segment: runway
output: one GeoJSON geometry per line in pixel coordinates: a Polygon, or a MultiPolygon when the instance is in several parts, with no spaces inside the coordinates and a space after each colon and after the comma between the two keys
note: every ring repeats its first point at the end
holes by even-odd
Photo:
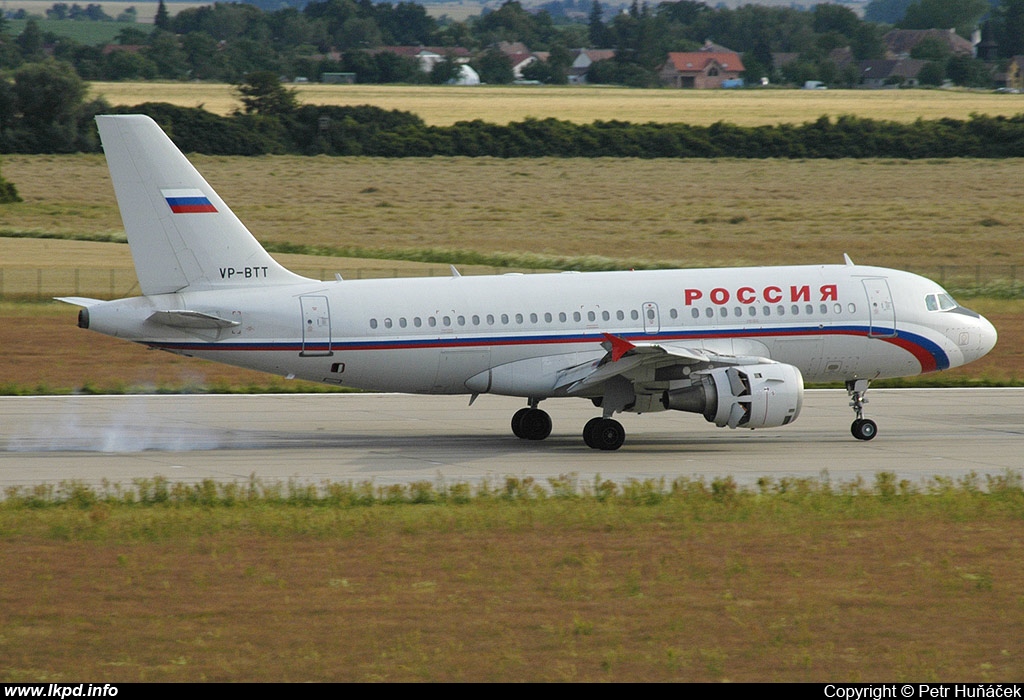
{"type": "Polygon", "coordinates": [[[598,477],[616,481],[733,476],[740,485],[753,485],[759,477],[820,477],[825,471],[834,484],[889,471],[917,483],[938,475],[956,479],[972,471],[982,476],[1024,468],[1024,389],[870,390],[865,414],[879,424],[879,437],[867,443],[853,439],[848,428],[854,415],[842,390],[808,391],[799,421],[785,428],[754,431],[718,429],[697,415],[674,412],[618,416],[627,431],[626,444],[614,453],[585,448],[580,434],[584,423],[597,413],[589,401],[552,399],[541,404],[555,422],[551,437],[541,442],[521,441],[510,434],[509,419],[524,400],[484,395],[469,407],[467,397],[431,397],[387,394],[0,397],[0,487],[72,481],[97,486],[105,482],[129,486],[134,479],[161,476],[173,481],[196,482],[206,479],[243,482],[253,475],[264,481],[408,483],[416,481],[501,484],[507,476],[533,477],[544,485],[551,476],[574,475],[583,483],[598,477]]]}

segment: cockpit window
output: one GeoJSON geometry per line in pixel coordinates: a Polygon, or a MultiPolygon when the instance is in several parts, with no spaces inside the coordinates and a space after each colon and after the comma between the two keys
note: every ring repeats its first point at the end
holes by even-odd
{"type": "Polygon", "coordinates": [[[955,301],[948,293],[941,293],[939,294],[930,294],[926,296],[926,306],[929,311],[948,311],[956,309],[959,305],[955,301]]]}

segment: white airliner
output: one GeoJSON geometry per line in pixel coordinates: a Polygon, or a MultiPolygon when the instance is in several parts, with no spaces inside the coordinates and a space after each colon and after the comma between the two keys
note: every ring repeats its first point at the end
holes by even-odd
{"type": "Polygon", "coordinates": [[[592,401],[600,413],[583,427],[583,442],[595,449],[616,450],[626,437],[614,413],[675,410],[699,414],[721,428],[774,428],[792,423],[800,414],[805,382],[845,382],[856,417],[850,430],[858,440],[876,436],[877,424],[863,416],[865,393],[871,380],[921,374],[959,366],[984,356],[996,344],[997,332],[985,318],[958,305],[937,283],[908,272],[852,264],[807,266],[482,276],[436,278],[320,281],[301,277],[283,268],[270,256],[157,125],[145,115],[97,116],[99,130],[143,296],[109,301],[70,297],[61,300],[81,306],[80,327],[167,351],[333,385],[381,391],[432,394],[492,394],[524,397],[527,405],[512,416],[512,433],[526,440],[542,440],[552,432],[551,418],[537,404],[552,397],[577,397],[592,401]]]}

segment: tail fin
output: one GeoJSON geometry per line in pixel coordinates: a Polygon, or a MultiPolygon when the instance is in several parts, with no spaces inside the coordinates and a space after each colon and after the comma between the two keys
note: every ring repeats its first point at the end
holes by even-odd
{"type": "Polygon", "coordinates": [[[96,116],[100,135],[142,292],[146,295],[242,286],[291,284],[308,280],[285,269],[272,258],[154,121],[146,115],[96,116]]]}

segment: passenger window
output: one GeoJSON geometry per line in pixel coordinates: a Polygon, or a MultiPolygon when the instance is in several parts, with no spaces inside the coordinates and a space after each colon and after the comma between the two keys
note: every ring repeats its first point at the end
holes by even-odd
{"type": "Polygon", "coordinates": [[[402,329],[407,327],[407,319],[403,317],[402,316],[399,320],[399,325],[402,329]]]}
{"type": "Polygon", "coordinates": [[[437,323],[437,322],[435,317],[428,317],[428,323],[429,327],[436,327],[437,323]]]}
{"type": "Polygon", "coordinates": [[[506,314],[501,314],[501,323],[507,325],[509,322],[509,316],[506,314]]]}
{"type": "Polygon", "coordinates": [[[616,316],[617,320],[621,321],[625,320],[625,315],[623,311],[619,309],[616,313],[616,316]]]}
{"type": "Polygon", "coordinates": [[[523,324],[524,318],[522,314],[518,312],[515,316],[515,318],[516,324],[520,324],[519,325],[523,324]]]}
{"type": "Polygon", "coordinates": [[[370,319],[370,324],[369,324],[371,329],[377,329],[378,325],[378,323],[377,319],[373,318],[374,319],[370,319]]]}
{"type": "Polygon", "coordinates": [[[530,319],[531,323],[535,324],[538,323],[538,317],[536,313],[531,313],[530,315],[530,319]]]}

